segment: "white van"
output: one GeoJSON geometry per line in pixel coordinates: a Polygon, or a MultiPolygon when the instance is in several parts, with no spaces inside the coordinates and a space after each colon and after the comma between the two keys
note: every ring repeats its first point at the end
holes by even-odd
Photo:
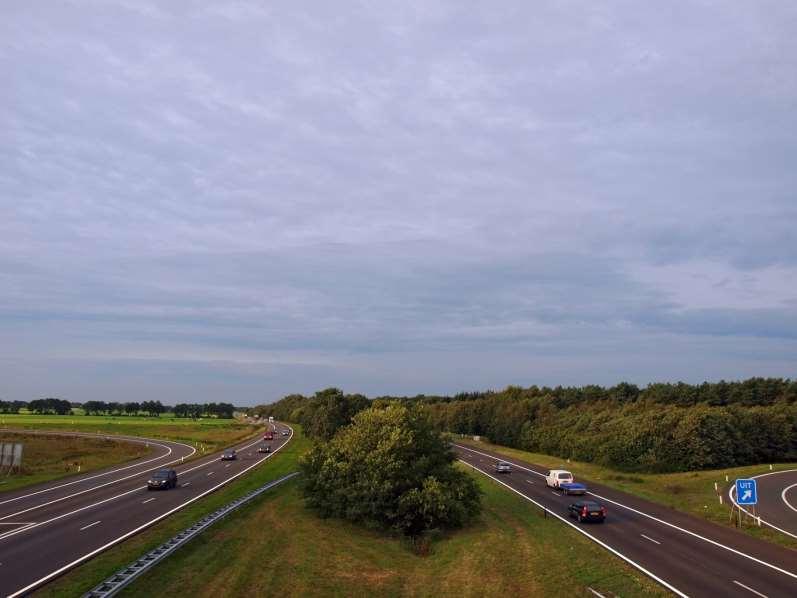
{"type": "Polygon", "coordinates": [[[564,470],[550,470],[546,476],[546,483],[548,487],[559,488],[560,484],[573,483],[573,476],[571,472],[564,470]]]}

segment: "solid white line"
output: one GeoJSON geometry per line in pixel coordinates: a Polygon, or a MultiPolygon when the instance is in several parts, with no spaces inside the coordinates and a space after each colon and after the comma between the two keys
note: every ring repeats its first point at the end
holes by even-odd
{"type": "Polygon", "coordinates": [[[640,536],[658,545],[662,544],[661,543],[661,542],[654,539],[644,534],[640,534],[640,536]]]}
{"type": "Polygon", "coordinates": [[[785,504],[792,510],[796,512],[797,512],[797,508],[790,504],[788,500],[786,499],[786,495],[789,490],[795,487],[797,487],[797,483],[795,483],[785,488],[781,494],[782,499],[785,504]]]}
{"type": "Polygon", "coordinates": [[[591,587],[587,587],[587,590],[593,594],[594,595],[599,597],[600,598],[605,598],[605,596],[601,594],[592,588],[591,587]]]}
{"type": "MultiPolygon", "coordinates": [[[[119,494],[54,517],[27,527],[11,531],[0,536],[0,540],[17,534],[52,522],[85,510],[117,499],[132,493],[143,489],[147,487],[145,484],[144,486],[139,486],[125,492],[119,494]]],[[[185,474],[200,468],[216,463],[215,459],[199,464],[180,473],[185,474]]],[[[252,446],[260,441],[255,441],[246,447],[252,446]]]]}
{"type": "MultiPolygon", "coordinates": [[[[124,467],[82,478],[73,481],[1,501],[0,505],[59,489],[68,486],[84,482],[100,477],[150,463],[167,457],[173,452],[171,448],[153,439],[143,438],[136,440],[132,437],[126,437],[107,435],[111,438],[133,442],[150,443],[167,449],[166,453],[158,457],[142,462],[137,463],[124,467]]],[[[60,431],[57,435],[84,437],[94,438],[98,435],[93,434],[77,433],[71,435],[60,431]]],[[[187,457],[191,456],[196,452],[195,448],[180,442],[174,442],[173,444],[185,446],[193,450],[187,457]]],[[[169,463],[174,463],[177,461],[173,461],[169,463]]]]}
{"type": "Polygon", "coordinates": [[[9,595],[7,598],[15,598],[24,595],[34,588],[79,564],[91,558],[97,554],[135,534],[212,492],[264,462],[274,454],[288,444],[293,435],[293,429],[287,426],[290,430],[291,434],[284,443],[276,448],[264,458],[256,462],[224,481],[166,512],[96,549],[89,552],[82,556],[9,595]]]}
{"type": "Polygon", "coordinates": [[[146,504],[150,502],[155,500],[155,498],[154,497],[143,501],[142,504],[146,504]]]}
{"type": "Polygon", "coordinates": [[[81,528],[80,529],[79,531],[83,531],[101,523],[99,520],[92,523],[81,528]]]}
{"type": "Polygon", "coordinates": [[[617,556],[653,579],[677,595],[683,598],[688,598],[688,596],[664,580],[631,559],[589,533],[580,527],[575,525],[570,521],[555,513],[545,506],[505,483],[499,479],[463,460],[459,459],[462,462],[497,482],[523,498],[531,502],[541,508],[546,510],[548,514],[558,519],[570,527],[617,556]]]}
{"type": "Polygon", "coordinates": [[[736,580],[733,580],[733,583],[763,598],[768,598],[767,595],[757,591],[750,587],[736,580]]]}
{"type": "MultiPolygon", "coordinates": [[[[797,579],[797,574],[786,570],[748,554],[727,546],[716,541],[648,514],[618,502],[592,492],[586,492],[591,495],[650,519],[683,533],[704,541],[718,547],[772,569],[795,579],[797,579]]],[[[516,466],[541,476],[545,475],[515,463],[516,466]]],[[[461,445],[454,445],[461,448],[481,454],[480,452],[461,445]]],[[[734,498],[729,494],[732,500],[734,498]]]]}

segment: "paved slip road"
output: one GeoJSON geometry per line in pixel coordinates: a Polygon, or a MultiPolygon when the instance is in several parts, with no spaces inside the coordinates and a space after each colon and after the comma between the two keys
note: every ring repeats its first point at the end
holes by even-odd
{"type": "MultiPolygon", "coordinates": [[[[741,507],[747,512],[761,517],[762,523],[771,527],[782,533],[797,539],[797,470],[788,470],[784,471],[766,473],[752,477],[757,480],[758,492],[758,504],[754,510],[749,507],[741,507]]],[[[735,503],[735,486],[731,485],[728,495],[735,503]]]]}
{"type": "Polygon", "coordinates": [[[121,466],[6,493],[0,492],[0,596],[21,596],[114,544],[123,540],[248,471],[272,455],[292,438],[292,429],[278,424],[270,455],[258,453],[257,446],[263,442],[262,434],[233,446],[238,452],[238,460],[221,462],[219,451],[181,465],[181,460],[194,454],[195,449],[189,445],[159,440],[129,439],[148,442],[153,451],[149,456],[121,466]],[[152,471],[167,465],[178,471],[178,488],[162,491],[147,491],[146,483],[152,471]],[[282,429],[289,431],[290,436],[281,436],[282,429]]]}
{"type": "Polygon", "coordinates": [[[592,496],[607,507],[608,512],[605,524],[580,524],[567,516],[567,506],[580,497],[564,496],[546,486],[544,478],[545,468],[492,452],[454,444],[454,449],[461,460],[517,493],[533,501],[553,515],[561,516],[565,522],[666,586],[677,595],[694,597],[753,596],[776,598],[797,596],[797,551],[755,539],[742,533],[600,485],[586,482],[592,496]],[[493,469],[497,458],[515,465],[511,474],[496,474],[493,469]]]}

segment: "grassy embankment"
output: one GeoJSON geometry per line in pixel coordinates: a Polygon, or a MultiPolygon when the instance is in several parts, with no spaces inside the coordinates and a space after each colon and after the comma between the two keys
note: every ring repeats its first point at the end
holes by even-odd
{"type": "Polygon", "coordinates": [[[128,435],[173,440],[198,446],[199,452],[217,450],[253,434],[254,429],[251,425],[232,419],[220,419],[208,418],[195,421],[187,418],[176,418],[168,414],[157,417],[129,416],[97,416],[75,415],[63,416],[51,415],[15,414],[2,414],[0,418],[0,427],[4,428],[40,430],[45,431],[71,431],[106,434],[128,435]]]}
{"type": "MultiPolygon", "coordinates": [[[[485,494],[483,515],[472,526],[436,539],[428,556],[417,556],[403,539],[333,519],[323,520],[304,508],[295,479],[277,488],[203,534],[123,592],[127,596],[149,596],[155,586],[159,593],[213,597],[222,595],[341,596],[460,596],[561,595],[563,587],[568,595],[586,594],[589,586],[606,595],[641,596],[667,594],[653,582],[552,518],[543,518],[533,505],[478,474],[474,474],[485,494]]],[[[69,595],[90,586],[77,580],[95,576],[101,568],[93,563],[91,575],[83,568],[45,592],[52,596],[69,595]]],[[[295,468],[296,457],[307,448],[307,441],[297,435],[292,451],[267,467],[278,466],[279,472],[260,470],[258,483],[295,468]]],[[[142,549],[137,551],[125,548],[131,561],[142,549]]]]}
{"type": "Polygon", "coordinates": [[[0,442],[14,442],[24,443],[24,449],[21,472],[0,476],[0,491],[6,491],[59,478],[77,473],[79,465],[82,472],[92,471],[141,457],[150,451],[145,445],[109,440],[105,438],[59,437],[0,431],[0,442]]]}
{"type": "MultiPolygon", "coordinates": [[[[738,478],[746,478],[771,471],[768,464],[723,469],[662,474],[625,473],[595,464],[566,460],[548,455],[533,453],[492,444],[483,440],[478,442],[467,439],[457,439],[457,441],[475,448],[480,447],[550,469],[559,468],[570,470],[576,479],[581,478],[594,481],[605,485],[711,521],[724,526],[732,526],[727,496],[730,485],[738,478]],[[714,489],[715,481],[723,498],[722,506],[714,489]]],[[[748,520],[743,522],[742,530],[753,536],[797,549],[797,541],[766,526],[759,527],[748,520]]],[[[797,463],[773,464],[773,471],[797,468],[797,463]]]]}

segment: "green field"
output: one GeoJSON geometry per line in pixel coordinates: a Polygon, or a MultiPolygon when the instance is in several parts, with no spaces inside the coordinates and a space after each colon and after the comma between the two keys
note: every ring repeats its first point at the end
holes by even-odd
{"type": "MultiPolygon", "coordinates": [[[[723,469],[664,474],[629,474],[594,464],[567,460],[547,455],[522,451],[492,444],[483,440],[478,442],[466,439],[457,439],[461,444],[486,449],[552,469],[559,468],[570,470],[576,477],[591,480],[709,520],[721,525],[732,525],[727,498],[728,489],[735,479],[748,477],[770,471],[768,464],[723,469]],[[723,496],[724,504],[720,504],[714,485],[715,481],[723,496]],[[725,481],[726,474],[729,482],[725,481]]],[[[742,530],[753,536],[797,549],[797,541],[766,526],[759,527],[748,520],[743,522],[742,530]]],[[[782,463],[773,465],[773,471],[797,468],[797,463],[782,463]]]]}
{"type": "Polygon", "coordinates": [[[6,491],[59,478],[78,473],[78,465],[81,472],[91,471],[145,456],[149,451],[145,445],[111,440],[105,438],[63,437],[44,436],[17,432],[0,431],[0,442],[19,442],[24,444],[22,471],[0,477],[0,491],[6,491]]]}
{"type": "Polygon", "coordinates": [[[0,419],[0,428],[69,431],[136,436],[167,439],[183,442],[197,446],[199,454],[205,451],[211,451],[225,447],[253,434],[255,430],[253,426],[234,419],[221,419],[209,418],[197,420],[172,417],[168,414],[157,417],[131,416],[96,416],[74,415],[68,416],[21,414],[1,414],[0,419]]]}
{"type": "MultiPolygon", "coordinates": [[[[660,587],[556,520],[543,518],[534,506],[480,475],[474,474],[485,493],[485,510],[479,521],[468,528],[434,539],[429,556],[417,556],[404,539],[335,520],[321,520],[303,507],[295,481],[288,482],[235,513],[192,542],[122,593],[129,596],[150,596],[155,586],[159,593],[200,596],[277,594],[292,596],[435,596],[559,595],[565,586],[569,595],[591,587],[607,595],[638,596],[667,594],[660,587]]],[[[297,458],[310,445],[297,431],[293,441],[267,464],[207,500],[106,553],[37,593],[46,596],[72,596],[83,592],[215,507],[251,488],[296,469],[297,458]]]]}

